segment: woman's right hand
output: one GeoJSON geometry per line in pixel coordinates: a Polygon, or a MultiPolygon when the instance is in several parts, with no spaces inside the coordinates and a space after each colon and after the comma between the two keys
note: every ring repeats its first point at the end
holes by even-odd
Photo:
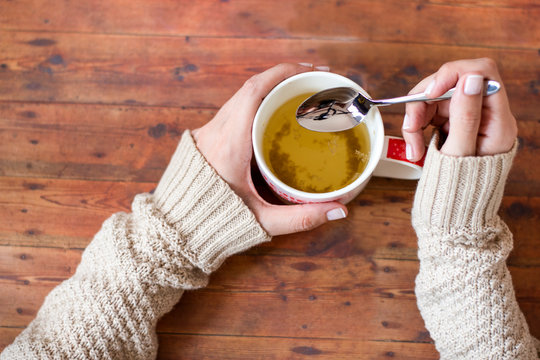
{"type": "Polygon", "coordinates": [[[490,155],[507,152],[511,149],[517,136],[517,126],[516,121],[510,110],[507,95],[495,62],[489,59],[462,60],[446,63],[435,73],[421,81],[418,85],[411,90],[411,94],[423,92],[430,98],[436,98],[455,86],[457,90],[449,101],[408,103],[402,131],[403,136],[407,144],[407,158],[412,161],[418,161],[424,154],[425,148],[423,131],[429,124],[440,128],[447,136],[441,148],[442,153],[453,156],[477,156],[490,155]],[[499,93],[488,96],[483,96],[483,80],[495,80],[502,84],[499,93]]]}

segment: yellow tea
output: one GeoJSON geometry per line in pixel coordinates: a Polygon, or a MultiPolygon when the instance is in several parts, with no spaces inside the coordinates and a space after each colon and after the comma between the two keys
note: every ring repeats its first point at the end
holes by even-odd
{"type": "Polygon", "coordinates": [[[302,127],[297,123],[295,116],[296,108],[312,94],[304,94],[295,97],[288,101],[276,110],[270,118],[264,133],[263,142],[263,153],[270,170],[284,183],[296,189],[313,193],[329,192],[340,189],[356,180],[365,168],[369,159],[370,142],[367,127],[363,123],[347,131],[328,133],[313,132],[302,127]]]}

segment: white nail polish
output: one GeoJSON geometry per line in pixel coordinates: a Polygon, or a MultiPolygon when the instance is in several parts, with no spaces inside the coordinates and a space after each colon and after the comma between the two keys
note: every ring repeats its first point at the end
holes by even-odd
{"type": "Polygon", "coordinates": [[[313,67],[313,64],[309,63],[299,63],[299,65],[307,67],[311,67],[309,68],[313,67]]]}
{"type": "Polygon", "coordinates": [[[408,115],[406,114],[405,114],[403,122],[403,124],[402,128],[405,130],[406,130],[410,129],[411,125],[410,123],[410,119],[408,115]]]}
{"type": "Polygon", "coordinates": [[[469,75],[465,81],[464,92],[467,95],[478,95],[482,91],[483,85],[483,76],[479,75],[469,75]]]}
{"type": "Polygon", "coordinates": [[[406,144],[406,158],[410,161],[412,161],[413,157],[412,148],[410,145],[411,144],[406,144]]]}
{"type": "Polygon", "coordinates": [[[429,95],[433,89],[435,85],[435,80],[433,80],[428,86],[425,90],[424,93],[425,95],[429,95]]]}
{"type": "Polygon", "coordinates": [[[320,71],[328,71],[331,69],[327,66],[317,66],[314,68],[320,71]]]}
{"type": "Polygon", "coordinates": [[[331,210],[326,213],[327,219],[330,221],[346,218],[346,214],[345,211],[341,208],[337,208],[332,210],[331,210]]]}

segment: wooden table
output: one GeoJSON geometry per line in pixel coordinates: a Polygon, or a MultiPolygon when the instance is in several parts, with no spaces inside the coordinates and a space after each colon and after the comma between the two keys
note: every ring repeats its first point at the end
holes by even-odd
{"type": "MultiPolygon", "coordinates": [[[[154,189],[184,129],[203,126],[247,78],[279,62],[307,62],[325,66],[358,82],[375,97],[401,95],[448,60],[489,56],[499,64],[519,126],[521,147],[508,183],[500,213],[515,235],[515,248],[509,260],[517,296],[534,336],[540,336],[540,173],[539,169],[540,125],[540,7],[536,0],[434,0],[430,1],[300,0],[276,1],[220,0],[135,0],[81,1],[0,0],[0,350],[10,343],[35,316],[46,294],[75,271],[82,252],[105,219],[116,211],[128,211],[135,194],[154,189]]],[[[349,206],[349,218],[306,233],[280,237],[231,259],[213,276],[207,289],[186,293],[177,307],[159,322],[160,359],[255,359],[259,358],[376,359],[436,359],[438,355],[416,307],[414,281],[418,268],[416,237],[410,225],[410,211],[416,182],[375,178],[349,206]]],[[[388,135],[399,135],[404,108],[397,106],[382,111],[388,135]]]]}

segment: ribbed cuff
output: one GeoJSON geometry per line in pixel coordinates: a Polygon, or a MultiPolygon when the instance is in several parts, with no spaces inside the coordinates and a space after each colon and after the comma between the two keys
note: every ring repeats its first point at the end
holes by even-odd
{"type": "Polygon", "coordinates": [[[510,152],[490,156],[466,157],[455,157],[442,154],[438,149],[439,136],[437,132],[432,138],[426,158],[422,175],[418,185],[414,203],[412,217],[414,226],[425,226],[438,229],[448,234],[463,232],[480,232],[487,227],[494,225],[498,220],[497,214],[503,195],[505,183],[518,146],[517,140],[510,152]]]}
{"type": "Polygon", "coordinates": [[[189,131],[185,131],[183,136],[154,194],[154,202],[169,224],[175,228],[183,239],[184,255],[196,266],[206,273],[210,273],[221,265],[226,258],[234,254],[271,239],[257,221],[254,215],[242,200],[214,170],[198,150],[189,131]]]}

